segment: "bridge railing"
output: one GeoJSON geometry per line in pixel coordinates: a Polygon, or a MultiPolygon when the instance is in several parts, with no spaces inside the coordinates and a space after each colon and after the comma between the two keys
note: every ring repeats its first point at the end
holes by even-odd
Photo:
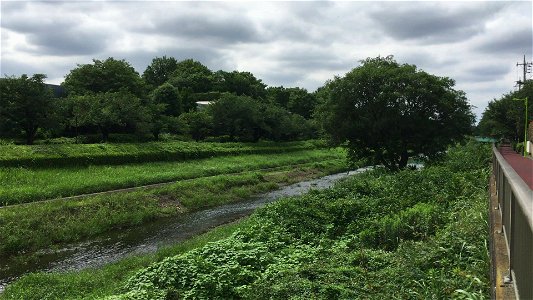
{"type": "Polygon", "coordinates": [[[509,279],[513,282],[517,299],[533,299],[533,192],[503,157],[495,146],[493,146],[493,172],[495,176],[496,184],[496,189],[502,221],[502,230],[505,236],[509,260],[509,279]]]}

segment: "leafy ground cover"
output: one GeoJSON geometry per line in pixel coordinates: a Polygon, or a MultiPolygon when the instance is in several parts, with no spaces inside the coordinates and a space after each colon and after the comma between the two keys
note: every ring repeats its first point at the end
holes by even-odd
{"type": "Polygon", "coordinates": [[[81,165],[120,164],[140,162],[169,161],[178,161],[226,155],[281,153],[309,149],[324,148],[325,144],[320,141],[306,141],[277,143],[271,142],[249,143],[223,143],[172,141],[162,142],[132,143],[79,144],[64,144],[34,145],[30,146],[9,144],[0,146],[0,167],[55,167],[64,166],[68,167],[81,165]]]}
{"type": "Polygon", "coordinates": [[[163,182],[254,170],[326,160],[343,158],[345,154],[341,149],[311,149],[294,152],[273,154],[254,154],[235,156],[228,156],[177,162],[151,162],[140,164],[78,166],[67,168],[0,168],[0,205],[7,205],[31,202],[41,200],[137,186],[163,182]]]}
{"type": "Polygon", "coordinates": [[[393,174],[377,171],[347,181],[327,191],[313,192],[305,196],[281,200],[257,212],[250,220],[248,225],[227,238],[164,260],[140,271],[129,279],[122,293],[110,299],[182,299],[197,298],[226,299],[310,299],[442,299],[465,296],[474,297],[487,297],[489,292],[489,259],[487,246],[488,230],[486,207],[490,152],[488,147],[470,144],[466,147],[452,149],[446,161],[429,166],[421,171],[404,171],[393,174]]]}
{"type": "Polygon", "coordinates": [[[73,298],[148,299],[180,299],[199,298],[222,299],[357,299],[416,299],[479,298],[488,297],[489,287],[488,227],[486,210],[490,152],[487,146],[472,143],[466,146],[450,149],[444,161],[428,165],[421,171],[409,170],[393,173],[378,170],[352,178],[326,191],[315,191],[304,196],[283,199],[258,211],[247,220],[227,232],[228,236],[163,259],[135,272],[142,264],[131,267],[123,274],[132,275],[128,280],[111,271],[93,270],[75,274],[59,275],[36,274],[26,277],[9,287],[1,297],[5,299],[73,298]],[[95,279],[84,282],[80,278],[100,275],[108,282],[99,290],[94,288],[95,279]]]}
{"type": "Polygon", "coordinates": [[[140,225],[158,218],[175,216],[187,211],[202,209],[245,199],[255,194],[275,189],[281,184],[286,184],[345,170],[347,167],[343,159],[331,159],[298,166],[288,164],[276,171],[252,171],[232,175],[224,174],[210,177],[198,178],[148,190],[101,195],[78,199],[31,203],[23,206],[13,206],[0,209],[0,255],[11,255],[24,251],[32,251],[67,242],[71,242],[94,236],[107,231],[140,225]]]}

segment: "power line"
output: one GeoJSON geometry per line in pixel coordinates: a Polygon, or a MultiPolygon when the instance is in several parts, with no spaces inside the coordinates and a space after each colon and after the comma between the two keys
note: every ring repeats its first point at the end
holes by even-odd
{"type": "Polygon", "coordinates": [[[532,72],[533,64],[532,62],[526,62],[525,55],[524,55],[523,59],[523,63],[517,63],[516,66],[522,66],[523,68],[523,79],[521,82],[520,80],[516,81],[517,84],[520,91],[520,87],[525,84],[525,83],[527,79],[526,77],[527,73],[531,73],[532,72]]]}

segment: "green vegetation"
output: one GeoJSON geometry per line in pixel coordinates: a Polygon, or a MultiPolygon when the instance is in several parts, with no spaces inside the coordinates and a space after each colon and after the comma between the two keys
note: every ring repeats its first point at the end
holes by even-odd
{"type": "Polygon", "coordinates": [[[198,61],[187,59],[178,62],[174,57],[155,57],[141,77],[127,61],[110,57],[104,60],[95,59],[89,64],[80,64],[66,75],[61,87],[56,87],[54,100],[51,91],[43,82],[44,75],[0,78],[0,89],[4,110],[0,111],[0,138],[6,138],[21,143],[24,136],[26,144],[32,144],[35,138],[43,140],[61,137],[76,138],[75,142],[86,140],[87,136],[101,136],[96,141],[108,142],[112,134],[125,134],[135,141],[158,140],[162,134],[187,136],[198,141],[210,136],[223,141],[256,141],[263,139],[282,141],[315,138],[319,135],[312,117],[317,102],[315,95],[302,88],[274,87],[270,89],[250,72],[218,70],[214,72],[198,61]],[[197,110],[197,101],[210,104],[206,110],[197,110]]]}
{"type": "Polygon", "coordinates": [[[45,167],[75,166],[109,164],[123,164],[128,163],[164,161],[177,161],[212,157],[226,155],[258,154],[279,153],[320,148],[326,146],[320,141],[311,141],[276,143],[271,142],[249,143],[210,143],[206,142],[200,143],[176,141],[169,142],[130,143],[110,144],[59,144],[26,146],[22,145],[0,145],[0,167],[45,167]]]}
{"type": "Polygon", "coordinates": [[[148,266],[152,263],[160,261],[167,257],[180,254],[196,248],[202,247],[209,243],[229,236],[246,222],[240,221],[218,227],[208,232],[175,245],[163,248],[153,254],[132,256],[97,269],[89,269],[78,272],[60,273],[36,273],[25,276],[8,287],[4,293],[0,293],[0,299],[93,299],[120,292],[127,279],[132,276],[140,269],[148,266]]]}
{"type": "MultiPolygon", "coordinates": [[[[265,165],[267,158],[281,167],[277,170],[251,171],[233,175],[227,174],[184,181],[152,189],[133,192],[108,194],[78,199],[31,203],[27,205],[0,208],[0,255],[11,255],[24,251],[32,251],[59,244],[79,240],[112,230],[140,225],[158,218],[178,215],[184,212],[214,206],[245,199],[255,194],[278,188],[278,185],[346,170],[346,163],[330,152],[330,156],[302,155],[309,164],[297,166],[293,164],[304,161],[299,158],[290,158],[277,159],[271,156],[257,162],[254,166],[265,165]]],[[[215,169],[219,171],[230,170],[228,166],[215,169]]]]}
{"type": "MultiPolygon", "coordinates": [[[[519,91],[510,92],[497,99],[490,101],[482,116],[477,129],[479,135],[501,139],[507,139],[514,143],[522,142],[524,138],[525,108],[524,101],[515,101],[514,98],[523,99],[528,97],[529,101],[528,114],[528,122],[533,116],[533,81],[528,79],[519,91]]],[[[530,135],[529,139],[533,139],[530,135]]]]}
{"type": "Polygon", "coordinates": [[[144,185],[163,182],[167,182],[215,175],[232,173],[291,165],[317,161],[342,158],[345,154],[340,149],[334,150],[325,150],[310,150],[288,153],[265,155],[258,154],[224,157],[220,157],[182,162],[160,162],[141,164],[128,164],[116,166],[103,165],[97,166],[62,168],[33,169],[25,168],[0,168],[0,203],[7,205],[30,202],[47,199],[144,185]]]}
{"type": "Polygon", "coordinates": [[[320,92],[320,96],[323,100],[317,111],[321,123],[335,145],[347,145],[351,159],[358,160],[365,158],[369,160],[369,164],[381,164],[392,170],[398,170],[406,168],[409,158],[427,158],[440,154],[450,145],[463,140],[466,134],[470,134],[475,118],[464,92],[454,89],[455,81],[449,78],[432,75],[419,69],[414,65],[397,63],[392,56],[365,59],[359,67],[349,72],[343,77],[338,77],[328,82],[320,92]]]}
{"type": "Polygon", "coordinates": [[[214,242],[203,244],[162,260],[152,259],[137,264],[126,261],[102,269],[64,275],[54,274],[37,274],[28,276],[8,287],[1,297],[8,299],[98,298],[115,294],[112,299],[155,299],[200,298],[223,299],[239,298],[252,299],[307,299],[386,299],[393,298],[442,299],[467,294],[479,298],[487,297],[489,290],[488,226],[485,214],[490,153],[489,146],[471,143],[463,147],[449,149],[445,160],[430,164],[420,171],[408,170],[392,173],[379,170],[366,173],[347,180],[328,190],[312,192],[304,196],[283,199],[258,211],[246,221],[237,226],[238,230],[227,237],[214,242]],[[131,275],[136,268],[145,266],[150,261],[159,261],[135,273],[126,283],[123,274],[131,275]],[[96,288],[102,281],[102,289],[96,288]]]}

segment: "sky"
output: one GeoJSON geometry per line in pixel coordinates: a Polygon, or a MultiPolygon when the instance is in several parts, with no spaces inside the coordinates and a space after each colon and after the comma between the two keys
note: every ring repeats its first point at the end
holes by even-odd
{"type": "Polygon", "coordinates": [[[401,1],[312,1],[274,2],[252,1],[244,2],[222,1],[193,2],[175,1],[16,1],[2,0],[0,5],[1,29],[0,75],[4,76],[43,73],[48,76],[47,83],[61,84],[65,75],[79,64],[89,64],[94,59],[102,60],[111,57],[126,60],[141,74],[155,57],[172,56],[179,60],[191,58],[201,62],[212,70],[239,71],[251,72],[269,86],[302,87],[312,92],[335,76],[341,76],[359,65],[361,60],[370,57],[393,55],[398,62],[412,64],[429,73],[452,78],[456,81],[456,88],[465,91],[478,119],[489,101],[515,89],[515,82],[523,72],[516,65],[526,55],[526,61],[532,61],[533,37],[533,9],[531,1],[401,1]]]}

